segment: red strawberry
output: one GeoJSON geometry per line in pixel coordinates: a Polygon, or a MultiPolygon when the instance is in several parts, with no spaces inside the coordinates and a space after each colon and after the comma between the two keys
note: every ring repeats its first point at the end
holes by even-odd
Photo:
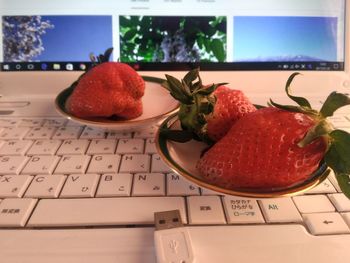
{"type": "Polygon", "coordinates": [[[211,182],[226,188],[242,187],[257,188],[285,187],[304,180],[318,168],[319,164],[322,159],[327,148],[327,143],[324,137],[319,138],[306,146],[302,148],[298,146],[298,142],[303,139],[308,130],[315,125],[315,121],[310,117],[301,113],[290,112],[276,108],[268,107],[247,115],[236,122],[236,123],[224,138],[207,151],[199,161],[197,166],[201,174],[211,182]]]}
{"type": "Polygon", "coordinates": [[[256,111],[255,107],[247,98],[242,91],[238,90],[234,90],[229,88],[225,86],[220,86],[215,90],[214,94],[217,100],[214,109],[213,113],[212,113],[206,117],[207,123],[207,133],[210,139],[217,141],[223,137],[228,132],[231,127],[236,121],[247,113],[256,111]]]}
{"type": "Polygon", "coordinates": [[[136,118],[142,114],[142,103],[141,99],[144,94],[145,84],[141,76],[132,68],[126,64],[117,62],[105,62],[97,65],[87,72],[79,79],[77,84],[67,102],[66,107],[71,114],[77,117],[85,118],[92,117],[109,117],[113,115],[126,119],[136,118]]]}
{"type": "MultiPolygon", "coordinates": [[[[170,92],[173,97],[181,102],[178,115],[183,129],[187,132],[188,138],[190,138],[189,134],[193,134],[194,137],[209,142],[217,141],[225,135],[236,120],[247,113],[255,111],[256,109],[240,90],[233,90],[227,87],[222,83],[204,86],[200,78],[198,68],[189,72],[181,81],[171,76],[166,75],[167,80],[165,86],[170,92]]],[[[172,137],[169,132],[168,137],[172,137]]]]}
{"type": "Polygon", "coordinates": [[[350,104],[350,98],[343,94],[332,92],[319,112],[312,109],[308,101],[304,98],[291,96],[289,92],[289,86],[292,80],[297,74],[293,74],[287,82],[286,90],[289,97],[298,103],[300,107],[279,105],[271,101],[272,106],[247,114],[238,120],[231,128],[227,135],[206,152],[196,165],[200,174],[213,184],[226,188],[262,188],[266,189],[291,186],[308,178],[319,166],[323,158],[327,165],[333,169],[344,192],[350,198],[349,180],[350,166],[350,134],[340,130],[333,130],[332,126],[326,122],[326,118],[333,115],[334,111],[339,107],[350,104]]]}

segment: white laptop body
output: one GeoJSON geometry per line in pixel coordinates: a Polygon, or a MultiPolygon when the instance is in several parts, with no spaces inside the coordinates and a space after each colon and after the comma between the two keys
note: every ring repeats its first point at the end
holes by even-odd
{"type": "MultiPolygon", "coordinates": [[[[266,104],[270,97],[281,102],[288,102],[284,95],[284,86],[287,79],[294,71],[303,73],[293,81],[293,92],[297,95],[306,95],[317,109],[331,91],[350,93],[350,3],[344,0],[280,1],[269,0],[259,1],[226,1],[220,0],[204,1],[79,1],[0,0],[0,19],[2,23],[0,29],[0,46],[5,44],[5,16],[45,16],[45,19],[62,16],[107,16],[111,18],[113,31],[111,39],[114,48],[113,61],[121,56],[120,16],[177,16],[181,17],[210,16],[226,16],[226,57],[224,62],[217,66],[219,70],[200,62],[202,80],[207,83],[228,82],[230,87],[243,90],[252,101],[258,104],[266,104]],[[308,70],[302,61],[279,61],[275,64],[269,64],[261,70],[253,63],[258,57],[245,58],[244,63],[252,63],[252,68],[238,69],[228,64],[241,63],[238,53],[235,31],[240,22],[236,17],[271,17],[276,19],[282,17],[319,17],[336,18],[334,26],[339,30],[334,33],[337,44],[330,45],[336,53],[331,61],[313,60],[308,70]]],[[[135,225],[126,224],[113,226],[49,227],[0,227],[0,262],[8,263],[21,262],[75,262],[157,262],[154,241],[154,228],[153,224],[135,225]]],[[[350,234],[312,235],[303,224],[288,223],[242,225],[233,224],[217,225],[189,225],[195,262],[319,262],[347,262],[350,239],[350,234]]],[[[25,61],[21,60],[5,61],[6,50],[0,48],[0,119],[63,118],[55,111],[54,100],[58,93],[69,86],[84,72],[77,67],[72,71],[65,68],[67,63],[76,62],[88,62],[88,54],[86,60],[76,61],[41,60],[34,57],[25,61]],[[41,68],[44,61],[51,68],[56,62],[62,66],[60,70],[41,68]],[[28,69],[30,63],[34,63],[35,69],[28,69]]],[[[187,70],[173,62],[166,70],[159,70],[159,64],[164,63],[158,61],[158,68],[154,69],[146,63],[140,63],[140,74],[164,78],[164,74],[171,74],[181,78],[186,74],[187,70]]],[[[350,117],[348,108],[340,112],[350,117]]],[[[48,34],[55,29],[46,29],[48,34]]],[[[255,44],[259,50],[259,39],[255,44]]],[[[213,63],[218,62],[214,55],[213,63]]],[[[0,205],[5,198],[0,198],[0,205]]],[[[288,30],[283,37],[287,38],[288,30]]],[[[94,32],[90,32],[93,39],[94,32]]],[[[134,61],[134,65],[140,61],[134,61]]]]}

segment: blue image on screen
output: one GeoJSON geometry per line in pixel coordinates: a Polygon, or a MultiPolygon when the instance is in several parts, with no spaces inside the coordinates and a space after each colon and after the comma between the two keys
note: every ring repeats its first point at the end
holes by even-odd
{"type": "Polygon", "coordinates": [[[64,62],[85,61],[89,61],[89,53],[99,54],[103,54],[105,50],[113,46],[112,41],[112,16],[106,16],[71,15],[53,16],[42,16],[37,15],[33,16],[2,16],[3,33],[3,60],[7,62],[27,62],[31,61],[38,62],[47,62],[60,61],[64,62]]]}
{"type": "Polygon", "coordinates": [[[236,62],[254,61],[258,62],[275,61],[307,61],[311,62],[328,61],[337,61],[337,17],[291,17],[269,16],[238,16],[234,18],[234,34],[233,61],[236,62]]]}
{"type": "Polygon", "coordinates": [[[89,61],[89,55],[91,52],[95,54],[103,54],[106,49],[112,47],[112,16],[42,16],[42,20],[48,20],[53,25],[52,29],[47,30],[47,33],[42,35],[42,39],[44,50],[35,60],[44,61],[89,61]]]}

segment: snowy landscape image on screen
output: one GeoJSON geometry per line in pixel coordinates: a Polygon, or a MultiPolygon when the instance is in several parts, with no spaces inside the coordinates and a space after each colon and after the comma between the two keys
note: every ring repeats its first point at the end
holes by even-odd
{"type": "Polygon", "coordinates": [[[77,15],[57,16],[46,16],[34,15],[32,16],[2,16],[2,23],[3,49],[3,62],[33,62],[48,61],[89,61],[89,55],[91,52],[97,54],[103,53],[107,48],[112,47],[112,16],[81,16],[77,15]]]}
{"type": "Polygon", "coordinates": [[[337,61],[337,17],[304,17],[272,16],[234,16],[233,62],[281,62],[285,61],[294,62],[309,61],[307,62],[337,61]]]}

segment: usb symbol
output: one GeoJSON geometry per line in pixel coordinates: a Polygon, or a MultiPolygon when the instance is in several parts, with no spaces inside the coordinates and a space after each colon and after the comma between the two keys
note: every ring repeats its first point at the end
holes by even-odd
{"type": "Polygon", "coordinates": [[[178,252],[178,242],[175,240],[173,239],[169,241],[169,247],[174,254],[177,254],[178,252]]]}

